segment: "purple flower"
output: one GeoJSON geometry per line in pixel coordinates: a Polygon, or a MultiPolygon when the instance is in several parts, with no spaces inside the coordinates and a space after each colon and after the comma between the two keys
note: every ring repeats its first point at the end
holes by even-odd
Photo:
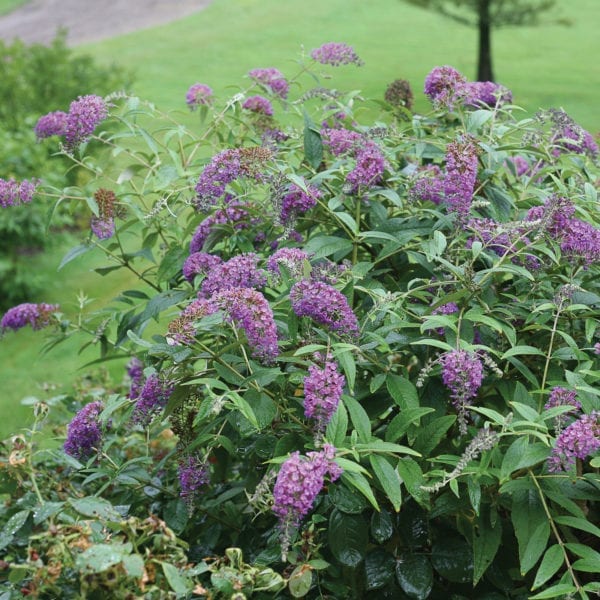
{"type": "Polygon", "coordinates": [[[18,182],[12,178],[8,180],[0,179],[0,207],[5,208],[11,206],[15,206],[30,203],[36,190],[40,183],[40,180],[35,179],[18,182]]]}
{"type": "Polygon", "coordinates": [[[302,276],[305,263],[308,261],[309,255],[302,250],[295,248],[281,248],[274,252],[272,256],[270,256],[267,262],[267,269],[276,275],[280,275],[280,265],[284,265],[289,271],[292,276],[298,278],[302,276]]]}
{"type": "Polygon", "coordinates": [[[250,227],[253,221],[250,217],[250,213],[246,209],[244,204],[238,201],[230,201],[225,208],[219,209],[205,219],[199,224],[194,233],[190,245],[190,253],[192,254],[201,251],[214,228],[219,225],[230,225],[233,229],[240,230],[250,227]]]}
{"type": "Polygon", "coordinates": [[[453,402],[458,411],[459,426],[462,434],[467,433],[466,424],[467,410],[470,405],[470,400],[476,396],[483,380],[483,364],[481,360],[476,354],[462,350],[455,350],[444,353],[439,359],[442,369],[442,382],[449,388],[453,402]]]}
{"type": "Polygon", "coordinates": [[[470,211],[477,176],[478,160],[478,148],[474,139],[465,135],[462,139],[448,144],[446,154],[446,174],[444,180],[444,201],[449,212],[456,213],[460,221],[464,220],[470,211]]]}
{"type": "Polygon", "coordinates": [[[273,107],[271,103],[268,99],[264,97],[259,95],[248,97],[242,105],[242,108],[252,112],[269,116],[273,116],[273,107]]]}
{"type": "Polygon", "coordinates": [[[290,292],[290,298],[293,310],[300,317],[309,317],[318,324],[325,326],[341,335],[358,336],[358,322],[356,317],[349,305],[345,296],[335,288],[325,283],[317,281],[303,280],[294,284],[290,292]]]}
{"type": "Polygon", "coordinates": [[[185,279],[191,283],[193,282],[196,275],[205,275],[222,263],[222,259],[218,256],[203,252],[195,252],[190,254],[184,263],[182,270],[185,279]]]}
{"type": "Polygon", "coordinates": [[[325,65],[337,66],[350,64],[354,64],[361,67],[364,63],[358,56],[352,47],[344,43],[329,42],[324,44],[318,48],[312,50],[311,57],[315,61],[325,65]]]}
{"type": "Polygon", "coordinates": [[[333,446],[326,444],[321,452],[310,452],[305,456],[301,456],[298,452],[294,452],[282,465],[277,477],[273,492],[274,501],[273,512],[278,516],[283,540],[284,551],[289,542],[290,530],[297,527],[312,508],[316,498],[324,486],[325,475],[329,474],[330,481],[334,481],[341,475],[342,469],[334,462],[335,450],[333,446]]]}
{"type": "Polygon", "coordinates": [[[35,125],[34,130],[36,136],[38,140],[44,139],[55,135],[62,136],[66,134],[67,130],[67,113],[60,111],[54,111],[40,117],[35,125]]]}
{"type": "Polygon", "coordinates": [[[492,107],[506,103],[512,102],[512,93],[506,87],[489,81],[484,82],[471,82],[465,83],[463,87],[464,99],[464,105],[479,108],[483,106],[488,106],[492,107]]]}
{"type": "Polygon", "coordinates": [[[209,298],[215,293],[226,289],[237,288],[261,288],[265,286],[267,282],[266,271],[257,267],[259,257],[253,253],[248,253],[236,256],[225,262],[215,265],[208,273],[201,286],[199,297],[209,298]]]}
{"type": "Polygon", "coordinates": [[[143,387],[143,381],[144,377],[143,372],[143,363],[136,357],[132,357],[132,358],[127,365],[126,372],[130,379],[130,388],[127,396],[131,399],[136,399],[139,395],[143,387]]]}
{"type": "Polygon", "coordinates": [[[444,176],[440,168],[436,165],[428,165],[419,169],[417,176],[413,181],[409,191],[409,198],[412,200],[430,201],[437,205],[443,200],[444,188],[444,176]]]}
{"type": "Polygon", "coordinates": [[[224,311],[235,324],[244,330],[248,343],[252,349],[252,356],[266,363],[273,362],[279,353],[276,326],[271,308],[267,300],[259,291],[248,288],[233,288],[221,291],[212,298],[214,304],[224,311]]]}
{"type": "Polygon", "coordinates": [[[368,141],[365,145],[363,149],[356,153],[356,164],[353,170],[346,176],[346,183],[351,187],[351,193],[356,193],[363,189],[372,187],[381,181],[386,165],[385,158],[381,150],[375,143],[368,141]]]}
{"type": "Polygon", "coordinates": [[[531,175],[531,166],[528,160],[522,156],[518,155],[506,160],[511,162],[514,168],[517,177],[521,177],[525,175],[531,175]]]}
{"type": "Polygon", "coordinates": [[[241,148],[227,149],[214,156],[201,174],[195,189],[198,198],[196,203],[198,208],[215,204],[225,193],[226,186],[240,177],[250,177],[258,181],[262,180],[262,169],[265,163],[272,157],[272,152],[266,147],[252,147],[250,148],[241,148]]]}
{"type": "Polygon", "coordinates": [[[287,194],[284,195],[281,206],[280,219],[283,224],[287,223],[295,218],[298,214],[306,212],[315,206],[318,200],[321,196],[321,192],[315,187],[310,185],[306,185],[306,191],[297,185],[292,183],[287,194]]]}
{"type": "Polygon", "coordinates": [[[165,379],[160,379],[158,375],[154,374],[148,377],[137,399],[132,415],[133,422],[143,426],[147,426],[157,414],[165,408],[170,397],[175,387],[174,383],[165,379]]]}
{"type": "Polygon", "coordinates": [[[308,375],[304,380],[304,399],[305,417],[315,419],[317,431],[323,432],[337,408],[345,385],[345,377],[339,372],[337,362],[327,359],[322,369],[315,365],[310,365],[308,375]]]}
{"type": "Polygon", "coordinates": [[[24,303],[11,308],[5,313],[0,321],[0,330],[12,329],[16,331],[30,324],[33,330],[38,330],[50,325],[52,315],[59,310],[59,306],[45,303],[36,304],[32,303],[24,303]]]}
{"type": "Polygon", "coordinates": [[[99,451],[102,445],[103,432],[99,417],[104,408],[103,404],[99,401],[95,401],[83,407],[75,416],[68,427],[67,436],[64,445],[64,451],[71,456],[79,460],[85,460],[89,458],[99,451]]]}
{"type": "Polygon", "coordinates": [[[186,102],[190,109],[194,110],[197,106],[209,104],[213,95],[213,90],[207,85],[200,83],[194,83],[188,90],[186,94],[186,102]]]}
{"type": "Polygon", "coordinates": [[[329,147],[334,156],[339,156],[343,154],[353,154],[359,150],[364,145],[365,139],[361,134],[347,129],[341,129],[329,128],[322,131],[323,143],[329,147]]]}
{"type": "Polygon", "coordinates": [[[600,355],[600,342],[594,345],[594,353],[598,355],[600,355]]]}
{"type": "Polygon", "coordinates": [[[98,215],[93,215],[90,223],[92,232],[101,240],[111,238],[115,231],[115,223],[114,219],[116,215],[116,196],[111,190],[100,188],[93,194],[98,207],[98,215]]]}
{"type": "Polygon", "coordinates": [[[272,93],[283,99],[287,98],[289,90],[289,84],[281,72],[275,68],[261,68],[251,70],[248,74],[250,78],[262,84],[271,90],[272,93]]]}
{"type": "Polygon", "coordinates": [[[218,309],[213,302],[205,299],[197,299],[192,302],[181,312],[180,316],[169,323],[166,338],[169,345],[190,345],[194,343],[196,334],[195,323],[201,319],[216,312],[218,309]]]}
{"type": "Polygon", "coordinates": [[[596,452],[600,447],[600,412],[595,411],[590,414],[585,414],[564,429],[557,438],[551,455],[548,461],[548,467],[551,472],[567,471],[575,464],[576,459],[584,460],[588,456],[596,452]]]}
{"type": "Polygon", "coordinates": [[[564,406],[569,406],[573,408],[567,412],[555,417],[554,425],[557,432],[560,432],[563,428],[567,415],[574,414],[581,409],[581,403],[576,399],[577,395],[577,391],[555,386],[551,391],[548,400],[544,406],[544,410],[548,410],[555,407],[564,406]]]}
{"type": "Polygon", "coordinates": [[[209,482],[209,474],[208,465],[198,457],[194,455],[189,455],[182,460],[178,465],[178,475],[180,487],[180,496],[189,503],[193,502],[195,498],[200,492],[209,482]]]}
{"type": "Polygon", "coordinates": [[[450,66],[444,66],[440,67],[435,67],[427,76],[425,80],[424,92],[432,102],[435,108],[445,108],[451,111],[457,102],[461,99],[466,78],[454,68],[450,66]]]}
{"type": "Polygon", "coordinates": [[[74,151],[80,144],[88,140],[99,123],[108,117],[108,108],[104,100],[100,96],[94,95],[88,95],[86,96],[81,96],[76,100],[71,103],[68,115],[66,120],[65,141],[66,149],[70,152],[74,151]]]}

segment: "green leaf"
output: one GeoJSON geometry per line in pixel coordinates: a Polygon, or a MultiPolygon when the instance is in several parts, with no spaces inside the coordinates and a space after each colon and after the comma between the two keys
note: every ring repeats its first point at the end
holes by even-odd
{"type": "Polygon", "coordinates": [[[348,514],[361,514],[367,505],[364,496],[342,484],[329,486],[329,497],[333,505],[342,512],[348,514]]]}
{"type": "Polygon", "coordinates": [[[164,310],[181,302],[189,297],[189,292],[182,290],[168,290],[155,295],[150,299],[140,317],[142,322],[143,322],[156,317],[164,310]]]}
{"type": "Polygon", "coordinates": [[[113,566],[122,562],[123,558],[131,553],[131,544],[95,544],[87,549],[77,557],[77,564],[78,568],[96,573],[102,572],[113,566]]]}
{"type": "Polygon", "coordinates": [[[304,149],[305,159],[312,168],[316,170],[322,162],[323,156],[323,146],[320,134],[315,131],[314,129],[307,125],[304,130],[304,149]]]}
{"type": "Polygon", "coordinates": [[[414,449],[427,457],[431,452],[440,442],[444,438],[446,433],[453,425],[456,420],[456,415],[446,415],[433,420],[425,427],[420,429],[414,443],[414,449]]]}
{"type": "Polygon", "coordinates": [[[91,250],[93,246],[86,244],[81,244],[71,249],[65,254],[60,263],[56,271],[60,271],[64,266],[72,261],[76,258],[86,253],[91,250]]]}
{"type": "Polygon", "coordinates": [[[161,262],[157,272],[157,282],[168,281],[176,276],[181,272],[183,264],[189,253],[189,249],[184,249],[178,246],[174,246],[166,253],[161,262]]]}
{"type": "Polygon", "coordinates": [[[109,501],[93,496],[90,496],[82,498],[73,498],[69,499],[69,502],[74,509],[79,513],[87,517],[97,518],[115,521],[119,521],[123,518],[115,509],[109,501]]]}
{"type": "Polygon", "coordinates": [[[596,537],[600,537],[600,528],[588,521],[586,519],[568,516],[559,516],[554,518],[556,523],[581,530],[596,536],[596,537]]]}
{"type": "Polygon", "coordinates": [[[408,457],[405,457],[399,460],[397,467],[400,477],[408,492],[417,502],[422,503],[428,495],[420,488],[425,483],[422,470],[418,464],[412,459],[408,457]]]}
{"type": "Polygon", "coordinates": [[[376,541],[381,544],[390,539],[393,534],[394,529],[391,515],[384,507],[378,512],[373,512],[371,518],[371,534],[376,541]]]}
{"type": "Polygon", "coordinates": [[[526,345],[520,345],[509,349],[501,356],[500,360],[504,360],[510,357],[518,355],[537,355],[544,356],[544,353],[539,349],[535,347],[526,345]]]}
{"type": "Polygon", "coordinates": [[[301,598],[308,594],[312,584],[313,576],[313,568],[308,564],[303,563],[296,566],[296,567],[292,572],[288,581],[288,587],[290,594],[293,598],[301,598]]]}
{"type": "Polygon", "coordinates": [[[490,524],[488,511],[483,511],[477,521],[477,526],[473,533],[473,586],[476,586],[479,581],[494,559],[500,546],[502,534],[501,522],[498,518],[492,527],[490,524]]]}
{"type": "Polygon", "coordinates": [[[535,595],[529,597],[529,600],[543,600],[553,598],[564,598],[576,592],[577,590],[574,585],[568,584],[558,584],[551,587],[546,590],[535,595]]]}
{"type": "Polygon", "coordinates": [[[414,554],[404,553],[400,555],[396,564],[396,577],[399,584],[406,595],[410,598],[418,600],[424,600],[428,598],[432,590],[433,584],[433,572],[431,564],[429,560],[425,555],[419,554],[414,554]]]}
{"type": "Polygon", "coordinates": [[[562,566],[565,557],[560,545],[556,544],[549,547],[546,552],[537,571],[533,585],[531,589],[533,590],[539,587],[550,579],[558,570],[562,566]]]}
{"type": "Polygon", "coordinates": [[[181,574],[180,570],[170,563],[165,562],[161,562],[162,568],[168,583],[172,590],[179,596],[185,596],[192,587],[192,581],[181,574]]]}
{"type": "Polygon", "coordinates": [[[507,450],[501,465],[500,481],[506,481],[513,472],[526,467],[530,467],[546,460],[550,452],[550,448],[541,443],[531,443],[527,436],[521,436],[515,440],[507,450]]]}
{"type": "Polygon", "coordinates": [[[435,411],[435,409],[427,407],[417,407],[403,410],[391,420],[387,428],[385,434],[385,440],[388,442],[394,442],[404,436],[412,424],[414,423],[418,424],[421,418],[427,414],[435,411]]]}
{"type": "Polygon", "coordinates": [[[381,548],[376,548],[365,556],[365,566],[366,586],[367,590],[372,590],[382,588],[393,578],[396,561],[394,557],[388,552],[381,548]]]}
{"type": "Polygon", "coordinates": [[[371,438],[371,426],[369,417],[364,409],[356,399],[347,395],[343,395],[343,402],[347,409],[354,428],[358,434],[360,440],[367,443],[371,438]]]}
{"type": "Polygon", "coordinates": [[[335,447],[339,447],[343,446],[348,426],[348,413],[344,404],[340,403],[337,408],[327,426],[325,438],[330,441],[335,447]]]}
{"type": "Polygon", "coordinates": [[[378,455],[369,455],[370,462],[376,477],[396,512],[399,512],[402,504],[401,487],[401,482],[398,473],[385,457],[378,455]]]}
{"type": "MultiPolygon", "coordinates": [[[[368,481],[365,476],[358,472],[348,471],[344,471],[341,477],[342,481],[358,490],[371,504],[376,510],[379,510],[379,506],[368,481]]],[[[335,461],[340,464],[339,460],[335,461]]]]}
{"type": "Polygon", "coordinates": [[[349,567],[356,567],[364,559],[368,542],[368,529],[366,521],[360,516],[344,514],[335,508],[331,514],[329,522],[328,532],[329,546],[332,553],[337,560],[342,564],[349,567]]]}
{"type": "Polygon", "coordinates": [[[135,554],[123,556],[122,560],[123,566],[128,576],[138,579],[141,579],[143,575],[144,571],[144,562],[142,556],[135,554]]]}
{"type": "Polygon", "coordinates": [[[404,377],[397,375],[388,375],[386,382],[387,388],[395,403],[403,410],[419,408],[419,401],[417,389],[414,384],[404,377]]]}
{"type": "Polygon", "coordinates": [[[15,536],[25,523],[31,511],[27,509],[18,512],[11,516],[11,517],[6,523],[0,533],[0,549],[4,548],[10,544],[15,536]]]}
{"type": "Polygon", "coordinates": [[[435,541],[432,547],[431,561],[434,568],[440,575],[449,581],[456,583],[466,583],[473,580],[473,553],[468,543],[462,538],[455,537],[449,535],[441,538],[435,541]]]}
{"type": "Polygon", "coordinates": [[[189,513],[185,502],[180,498],[169,501],[166,505],[164,511],[164,519],[167,524],[176,534],[180,534],[185,528],[189,519],[189,513]]]}
{"type": "Polygon", "coordinates": [[[307,242],[304,248],[305,252],[312,255],[316,259],[325,257],[339,253],[342,257],[351,252],[353,245],[349,239],[332,236],[316,236],[307,242]]]}

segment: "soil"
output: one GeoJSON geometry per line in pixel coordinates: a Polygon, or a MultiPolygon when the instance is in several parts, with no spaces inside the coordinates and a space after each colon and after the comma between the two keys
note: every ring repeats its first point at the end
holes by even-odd
{"type": "Polygon", "coordinates": [[[15,38],[21,38],[26,44],[36,43],[49,44],[56,36],[57,31],[61,28],[67,29],[67,44],[71,46],[96,41],[146,28],[157,26],[188,16],[203,9],[210,4],[211,0],[32,0],[10,13],[0,17],[0,38],[9,44],[15,38]]]}

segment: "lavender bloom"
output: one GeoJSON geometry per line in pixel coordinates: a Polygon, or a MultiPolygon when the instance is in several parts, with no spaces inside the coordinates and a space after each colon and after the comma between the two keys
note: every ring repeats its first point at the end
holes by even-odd
{"type": "Polygon", "coordinates": [[[311,58],[317,62],[324,65],[339,66],[341,65],[354,64],[361,67],[364,63],[358,56],[352,47],[344,43],[329,42],[324,44],[318,48],[312,50],[311,54],[311,58]]]}
{"type": "Polygon", "coordinates": [[[560,387],[554,387],[551,392],[548,400],[544,406],[544,410],[548,410],[555,407],[564,406],[569,406],[573,408],[567,412],[557,416],[554,422],[555,430],[559,433],[563,428],[566,416],[570,414],[574,414],[581,409],[581,403],[576,399],[577,393],[576,391],[560,387]]]}
{"type": "Polygon", "coordinates": [[[471,82],[465,83],[463,89],[465,105],[478,108],[484,106],[488,106],[493,107],[497,105],[501,105],[512,101],[512,93],[506,87],[489,81],[484,82],[471,82]]]}
{"type": "Polygon", "coordinates": [[[469,401],[476,396],[483,380],[483,364],[479,357],[473,353],[462,350],[455,350],[444,353],[439,360],[442,367],[442,382],[449,388],[454,405],[458,411],[459,430],[463,434],[467,433],[467,410],[470,405],[469,401]]]}
{"type": "Polygon", "coordinates": [[[356,167],[346,176],[346,182],[350,187],[352,193],[356,193],[365,188],[369,188],[377,184],[381,181],[386,166],[386,162],[383,154],[380,148],[374,142],[367,142],[364,148],[356,154],[356,167]]]}
{"type": "Polygon", "coordinates": [[[598,355],[600,355],[600,342],[594,345],[594,353],[598,355]]]}
{"type": "Polygon", "coordinates": [[[278,348],[277,331],[272,310],[266,298],[258,291],[248,288],[234,288],[221,291],[212,299],[215,305],[224,311],[235,324],[244,330],[248,342],[252,350],[252,356],[266,363],[274,361],[279,352],[278,348]]]}
{"type": "Polygon", "coordinates": [[[281,72],[275,68],[261,68],[251,70],[248,74],[250,78],[270,89],[272,93],[283,99],[287,98],[289,91],[289,84],[281,72]]]}
{"type": "Polygon", "coordinates": [[[261,167],[272,157],[272,153],[268,148],[260,147],[252,147],[250,148],[241,148],[227,149],[214,156],[211,161],[204,169],[195,188],[198,197],[197,204],[198,209],[205,205],[213,205],[225,194],[226,186],[240,177],[251,177],[258,181],[262,180],[261,167]]]}
{"type": "Polygon", "coordinates": [[[430,201],[437,205],[443,200],[444,188],[444,176],[440,168],[436,165],[427,165],[419,170],[417,177],[412,184],[409,191],[409,198],[412,200],[430,201]]]}
{"type": "Polygon", "coordinates": [[[246,99],[244,103],[242,104],[242,108],[252,112],[268,116],[273,116],[273,107],[271,103],[268,99],[264,97],[259,95],[255,95],[246,99]]]}
{"type": "Polygon", "coordinates": [[[40,183],[40,180],[35,179],[18,182],[12,178],[8,180],[0,179],[0,207],[5,208],[11,206],[15,206],[30,203],[36,190],[40,183]]]}
{"type": "Polygon", "coordinates": [[[147,426],[157,414],[165,408],[170,397],[175,387],[173,382],[166,380],[162,380],[155,374],[148,377],[137,399],[132,416],[133,422],[143,426],[147,426]]]}
{"type": "Polygon", "coordinates": [[[309,374],[304,380],[304,399],[305,417],[315,419],[317,431],[323,432],[337,408],[345,385],[345,377],[339,372],[337,363],[329,359],[321,370],[316,364],[309,367],[309,374]]]}
{"type": "Polygon", "coordinates": [[[334,481],[341,475],[342,469],[334,462],[335,450],[333,446],[326,444],[321,452],[309,452],[306,457],[294,452],[281,466],[273,491],[274,502],[273,511],[278,517],[282,534],[282,544],[284,555],[289,543],[289,538],[292,529],[296,528],[312,508],[314,502],[324,485],[325,476],[329,474],[330,481],[334,481]]]}
{"type": "Polygon", "coordinates": [[[361,148],[364,144],[365,139],[361,134],[347,129],[336,129],[332,128],[323,130],[322,133],[323,143],[327,145],[334,156],[338,156],[345,154],[354,153],[361,148]]]}
{"type": "Polygon", "coordinates": [[[200,274],[205,275],[222,263],[222,259],[218,256],[203,252],[193,252],[185,261],[182,269],[183,275],[188,282],[193,283],[195,276],[200,274]]]}
{"type": "Polygon", "coordinates": [[[189,345],[193,344],[195,340],[196,330],[194,324],[201,319],[216,312],[217,308],[213,302],[205,299],[196,299],[191,303],[181,312],[180,316],[169,323],[166,338],[168,345],[189,345]]]}
{"type": "Polygon", "coordinates": [[[568,471],[575,463],[576,459],[584,460],[588,456],[596,452],[600,447],[600,412],[595,411],[590,414],[585,414],[564,429],[557,438],[551,455],[548,461],[548,467],[551,472],[568,471]]]}
{"type": "Polygon", "coordinates": [[[266,272],[262,269],[258,269],[257,265],[259,258],[255,253],[248,253],[246,254],[238,255],[223,263],[215,265],[203,281],[201,287],[199,294],[200,297],[209,298],[214,294],[223,290],[235,288],[261,288],[265,286],[267,282],[266,272]]]}
{"type": "Polygon", "coordinates": [[[289,271],[292,276],[298,278],[302,276],[304,266],[309,257],[307,253],[302,250],[295,248],[282,248],[274,252],[269,258],[266,265],[268,270],[276,275],[280,275],[280,265],[283,264],[289,271]]]}
{"type": "Polygon", "coordinates": [[[298,214],[306,212],[315,206],[318,200],[321,196],[321,192],[313,186],[309,185],[306,186],[306,192],[297,185],[292,183],[287,194],[283,197],[281,206],[280,219],[283,224],[287,223],[295,218],[298,214]]]}
{"type": "Polygon", "coordinates": [[[54,111],[40,117],[35,125],[34,130],[36,136],[38,140],[44,139],[55,135],[62,136],[66,134],[67,130],[67,113],[60,111],[54,111]]]}
{"type": "Polygon", "coordinates": [[[139,396],[143,386],[143,364],[137,357],[133,357],[129,362],[126,368],[126,372],[130,379],[130,388],[127,396],[131,399],[135,399],[139,396]]]}
{"type": "Polygon", "coordinates": [[[531,167],[527,159],[522,156],[518,155],[508,159],[512,165],[517,177],[521,177],[525,175],[530,175],[531,167]]]}
{"type": "Polygon", "coordinates": [[[52,315],[59,310],[59,306],[45,303],[36,304],[32,303],[23,303],[11,308],[5,313],[0,321],[0,329],[3,333],[7,329],[18,330],[29,324],[33,330],[38,330],[48,326],[50,324],[52,315]]]}
{"type": "MultiPolygon", "coordinates": [[[[453,302],[451,302],[439,306],[432,311],[432,315],[446,315],[453,314],[459,311],[459,308],[457,304],[453,302]]],[[[435,331],[442,337],[445,333],[445,328],[441,327],[435,331]]]]}
{"type": "Polygon", "coordinates": [[[180,487],[180,495],[187,503],[192,503],[201,490],[209,483],[209,476],[208,465],[198,457],[193,455],[189,455],[182,460],[178,466],[178,475],[180,487]]]}
{"type": "Polygon", "coordinates": [[[225,208],[219,209],[200,223],[193,234],[190,244],[190,253],[193,254],[201,251],[208,238],[215,226],[228,224],[237,230],[242,230],[248,228],[252,223],[249,212],[245,208],[243,203],[236,201],[231,201],[225,208]]]}
{"type": "Polygon", "coordinates": [[[473,138],[466,136],[461,140],[449,143],[446,152],[446,175],[444,181],[444,200],[449,212],[455,212],[461,222],[469,214],[476,182],[478,163],[478,148],[473,138]]]}
{"type": "Polygon", "coordinates": [[[213,95],[213,90],[207,85],[200,83],[194,83],[188,90],[186,94],[186,102],[190,109],[194,110],[197,106],[209,104],[213,95]]]}
{"type": "Polygon", "coordinates": [[[81,96],[76,100],[71,103],[68,115],[66,120],[65,141],[66,149],[70,152],[74,151],[80,144],[88,140],[99,123],[108,117],[108,108],[102,97],[95,95],[88,95],[86,96],[81,96]]]}
{"type": "Polygon", "coordinates": [[[336,289],[326,283],[315,281],[303,280],[294,284],[290,292],[290,298],[293,310],[300,317],[309,317],[318,324],[325,326],[341,335],[358,336],[358,322],[344,295],[336,289]]]}
{"type": "Polygon", "coordinates": [[[64,451],[69,455],[81,461],[89,458],[99,451],[102,445],[103,434],[99,416],[105,407],[98,400],[83,407],[75,416],[68,427],[67,436],[64,445],[64,451]]]}
{"type": "Polygon", "coordinates": [[[427,76],[425,80],[424,92],[432,102],[435,108],[444,108],[452,110],[463,94],[464,86],[467,80],[464,76],[451,66],[444,66],[440,67],[435,67],[427,76]]]}

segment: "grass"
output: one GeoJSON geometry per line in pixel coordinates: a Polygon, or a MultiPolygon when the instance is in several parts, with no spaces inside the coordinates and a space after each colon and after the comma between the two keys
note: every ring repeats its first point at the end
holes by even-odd
{"type": "Polygon", "coordinates": [[[30,0],[0,0],[0,16],[7,14],[19,7],[27,3],[30,0]]]}
{"type": "MultiPolygon", "coordinates": [[[[245,83],[244,75],[253,67],[276,66],[289,76],[296,71],[294,63],[303,45],[308,51],[326,41],[344,41],[353,45],[366,64],[363,68],[346,67],[335,70],[335,85],[341,89],[362,89],[366,96],[381,98],[387,84],[398,77],[411,80],[417,99],[417,110],[426,111],[430,106],[421,92],[423,79],[434,65],[451,64],[472,79],[475,74],[476,32],[433,13],[410,6],[399,0],[294,0],[216,0],[207,9],[174,23],[86,46],[82,48],[104,62],[116,61],[137,71],[136,92],[165,109],[184,108],[184,96],[188,86],[197,81],[211,85],[220,96],[228,96],[245,83]]],[[[579,0],[571,16],[572,27],[553,25],[534,28],[510,28],[494,32],[494,58],[497,79],[513,90],[516,103],[530,111],[560,106],[591,132],[600,130],[600,118],[596,110],[597,88],[590,84],[596,72],[600,44],[595,25],[600,21],[600,3],[596,0],[579,0]]]]}

